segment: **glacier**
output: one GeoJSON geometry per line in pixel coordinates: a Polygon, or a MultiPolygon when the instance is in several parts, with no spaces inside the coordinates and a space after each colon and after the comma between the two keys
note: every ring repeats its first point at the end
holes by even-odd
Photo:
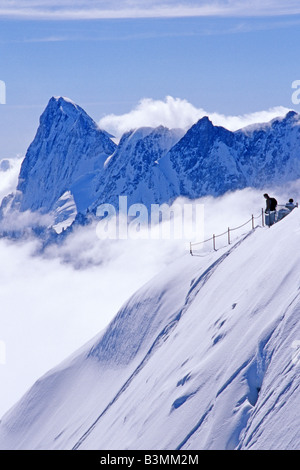
{"type": "Polygon", "coordinates": [[[299,212],[296,208],[291,214],[272,227],[258,227],[242,235],[231,245],[199,257],[183,254],[136,292],[122,307],[107,327],[71,356],[40,378],[11,410],[4,415],[0,424],[0,449],[174,449],[182,450],[213,449],[298,449],[300,442],[299,395],[300,338],[299,235],[299,212]]]}

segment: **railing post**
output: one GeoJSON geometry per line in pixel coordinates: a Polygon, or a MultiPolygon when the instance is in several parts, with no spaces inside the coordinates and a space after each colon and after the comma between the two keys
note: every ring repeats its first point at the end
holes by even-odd
{"type": "MultiPolygon", "coordinates": [[[[246,225],[251,221],[253,231],[255,228],[255,218],[259,218],[259,216],[255,217],[252,213],[251,218],[251,219],[246,222],[242,225],[238,227],[231,229],[228,227],[227,231],[228,243],[230,246],[231,242],[231,238],[230,234],[231,230],[236,230],[237,229],[242,227],[246,225]]],[[[218,235],[213,234],[212,237],[204,241],[214,240],[213,241],[213,250],[217,252],[216,245],[216,238],[220,236],[222,236],[226,234],[226,232],[224,232],[218,235]]],[[[265,212],[263,208],[261,210],[261,215],[262,220],[261,222],[263,228],[266,224],[265,219],[265,212]]],[[[193,243],[191,242],[189,243],[189,247],[190,255],[193,256],[193,248],[192,250],[193,243]]],[[[203,242],[198,242],[201,243],[205,243],[203,242]]],[[[298,204],[297,202],[297,206],[298,208],[298,204]]],[[[197,244],[199,243],[195,243],[193,244],[197,244]]]]}

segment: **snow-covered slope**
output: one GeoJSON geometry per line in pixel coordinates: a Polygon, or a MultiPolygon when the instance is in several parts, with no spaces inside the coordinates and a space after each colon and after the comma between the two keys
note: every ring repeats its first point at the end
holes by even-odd
{"type": "Polygon", "coordinates": [[[55,204],[53,208],[53,213],[54,217],[53,228],[57,233],[60,233],[72,224],[76,217],[77,213],[77,207],[75,203],[74,198],[71,191],[66,191],[58,200],[55,204]]]}
{"type": "Polygon", "coordinates": [[[256,228],[225,249],[199,257],[183,256],[139,290],[122,308],[108,327],[79,351],[36,382],[28,392],[2,419],[0,427],[0,448],[5,449],[275,449],[296,449],[300,446],[299,387],[299,356],[295,348],[300,342],[299,238],[300,232],[300,213],[296,208],[290,215],[271,228],[256,228]]]}

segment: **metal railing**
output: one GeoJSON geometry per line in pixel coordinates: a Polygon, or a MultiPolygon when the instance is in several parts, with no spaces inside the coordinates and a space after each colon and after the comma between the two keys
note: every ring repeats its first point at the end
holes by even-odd
{"type": "MultiPolygon", "coordinates": [[[[228,229],[222,233],[218,234],[214,234],[209,238],[205,240],[197,242],[190,242],[190,253],[193,257],[193,247],[200,245],[202,245],[207,242],[212,241],[212,246],[214,251],[217,251],[216,244],[216,239],[223,236],[227,235],[227,244],[230,245],[232,240],[231,236],[231,232],[235,231],[251,223],[251,229],[249,230],[254,230],[255,226],[255,220],[261,219],[261,223],[260,226],[265,227],[265,213],[263,207],[260,214],[256,216],[252,214],[251,218],[244,223],[236,227],[232,228],[228,227],[228,229]]],[[[277,205],[277,209],[279,207],[286,208],[286,205],[277,205]]],[[[298,208],[298,202],[294,206],[298,208]]]]}

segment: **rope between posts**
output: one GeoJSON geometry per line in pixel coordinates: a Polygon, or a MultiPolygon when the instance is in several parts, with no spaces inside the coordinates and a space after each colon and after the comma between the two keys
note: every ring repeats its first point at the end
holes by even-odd
{"type": "MultiPolygon", "coordinates": [[[[215,242],[215,239],[219,237],[223,236],[227,234],[228,238],[228,244],[232,243],[231,242],[230,237],[230,232],[233,231],[237,230],[245,226],[251,222],[252,222],[252,230],[254,230],[254,220],[261,218],[261,226],[263,227],[265,226],[264,217],[264,209],[261,209],[261,213],[259,215],[255,216],[252,215],[251,218],[244,223],[236,227],[232,228],[227,227],[229,228],[227,230],[220,234],[215,235],[214,233],[212,237],[211,237],[205,240],[197,242],[190,242],[190,254],[193,255],[192,248],[195,246],[206,243],[207,242],[213,240],[213,248],[216,252],[215,242]]],[[[277,205],[277,207],[287,207],[284,205],[277,205]]],[[[298,208],[298,203],[297,202],[294,206],[298,208]]]]}
{"type": "Polygon", "coordinates": [[[233,231],[243,227],[244,226],[248,224],[252,221],[252,218],[248,220],[248,221],[241,225],[237,227],[231,228],[230,227],[230,231],[233,231]]]}
{"type": "Polygon", "coordinates": [[[230,232],[241,228],[252,222],[252,229],[254,229],[254,225],[253,222],[255,219],[262,218],[262,226],[264,226],[264,213],[263,208],[261,212],[259,215],[255,216],[252,215],[252,217],[244,223],[236,227],[232,228],[228,228],[227,230],[220,234],[215,235],[215,234],[211,237],[205,240],[197,242],[190,242],[190,253],[192,256],[192,248],[195,246],[206,243],[207,242],[213,240],[213,247],[215,251],[215,239],[225,235],[227,234],[228,236],[228,244],[230,244],[230,232]]]}

